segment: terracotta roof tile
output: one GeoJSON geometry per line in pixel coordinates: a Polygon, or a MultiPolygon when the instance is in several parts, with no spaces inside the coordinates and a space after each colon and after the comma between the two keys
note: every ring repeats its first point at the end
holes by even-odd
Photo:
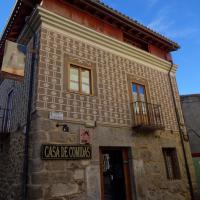
{"type": "Polygon", "coordinates": [[[177,49],[180,48],[179,44],[173,41],[161,34],[151,29],[146,26],[145,26],[136,20],[135,20],[132,18],[122,13],[117,10],[116,10],[102,2],[103,1],[97,0],[88,0],[94,2],[99,5],[102,6],[107,9],[122,17],[135,25],[136,25],[145,30],[153,34],[158,36],[158,37],[167,41],[170,43],[171,43],[175,46],[176,46],[177,49]]]}

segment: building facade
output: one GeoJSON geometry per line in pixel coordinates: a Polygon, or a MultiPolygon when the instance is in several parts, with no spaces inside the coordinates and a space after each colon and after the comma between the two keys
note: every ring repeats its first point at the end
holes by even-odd
{"type": "Polygon", "coordinates": [[[200,95],[198,94],[193,94],[191,95],[182,95],[181,97],[181,101],[183,113],[187,130],[189,136],[189,140],[192,156],[193,161],[195,169],[197,180],[198,195],[200,196],[200,124],[199,126],[200,118],[200,95]]]}
{"type": "Polygon", "coordinates": [[[1,130],[0,199],[22,199],[53,200],[62,199],[105,200],[114,199],[125,200],[165,199],[190,200],[196,185],[188,141],[183,139],[187,136],[185,128],[180,126],[183,120],[175,76],[176,67],[172,62],[170,52],[180,48],[177,44],[143,26],[106,6],[99,1],[53,1],[40,0],[29,3],[18,0],[0,43],[0,51],[2,55],[5,39],[27,44],[28,48],[25,75],[22,82],[4,79],[0,84],[1,130]]]}

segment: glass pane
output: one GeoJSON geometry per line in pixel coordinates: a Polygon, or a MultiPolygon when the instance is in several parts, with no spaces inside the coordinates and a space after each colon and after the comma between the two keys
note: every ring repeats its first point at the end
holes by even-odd
{"type": "Polygon", "coordinates": [[[132,84],[132,90],[133,100],[134,102],[138,101],[137,87],[137,85],[136,84],[132,84]]]}
{"type": "Polygon", "coordinates": [[[144,94],[140,94],[140,101],[145,102],[146,100],[145,99],[145,95],[144,94]]]}
{"type": "Polygon", "coordinates": [[[139,102],[135,102],[134,105],[134,112],[137,114],[141,113],[139,111],[139,102]]]}
{"type": "Polygon", "coordinates": [[[82,89],[81,87],[83,93],[90,94],[90,71],[85,69],[82,69],[81,74],[82,81],[81,85],[82,89]]]}
{"type": "Polygon", "coordinates": [[[132,91],[133,93],[137,93],[137,88],[136,84],[132,84],[132,91]]]}
{"type": "Polygon", "coordinates": [[[147,110],[146,106],[147,106],[145,102],[141,102],[142,108],[141,106],[142,110],[142,114],[147,114],[147,110]]]}
{"type": "Polygon", "coordinates": [[[79,81],[78,72],[78,68],[71,67],[70,70],[70,90],[79,91],[79,81]]]}
{"type": "Polygon", "coordinates": [[[139,93],[144,95],[145,94],[145,90],[143,85],[142,87],[140,84],[139,89],[139,93]]]}

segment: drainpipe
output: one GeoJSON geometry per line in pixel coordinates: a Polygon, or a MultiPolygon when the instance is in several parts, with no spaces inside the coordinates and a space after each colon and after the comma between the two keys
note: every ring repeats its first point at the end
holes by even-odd
{"type": "Polygon", "coordinates": [[[28,186],[27,188],[28,180],[28,170],[29,164],[28,166],[29,160],[29,136],[31,124],[31,117],[33,93],[34,75],[34,68],[36,57],[34,50],[35,50],[36,44],[36,35],[28,23],[27,24],[31,30],[31,31],[33,34],[33,43],[31,52],[32,51],[33,51],[32,54],[30,70],[30,77],[29,84],[28,103],[26,121],[26,126],[24,144],[24,158],[23,167],[22,186],[22,198],[23,200],[27,200],[27,196],[28,186]]]}
{"type": "Polygon", "coordinates": [[[184,159],[185,165],[187,176],[189,186],[190,190],[191,200],[194,200],[193,188],[192,184],[191,177],[189,169],[188,160],[187,162],[186,152],[184,144],[183,134],[182,134],[183,132],[181,126],[180,117],[178,111],[177,105],[176,104],[175,95],[173,87],[172,80],[170,74],[173,68],[173,61],[171,61],[171,67],[168,73],[168,76],[170,84],[172,94],[173,102],[175,108],[176,118],[178,124],[179,132],[181,143],[184,159]]]}

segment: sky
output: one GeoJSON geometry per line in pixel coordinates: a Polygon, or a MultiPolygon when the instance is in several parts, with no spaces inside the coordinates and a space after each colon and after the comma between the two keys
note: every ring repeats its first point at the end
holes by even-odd
{"type": "MultiPolygon", "coordinates": [[[[166,0],[168,1],[160,0],[101,0],[106,4],[148,27],[161,34],[178,43],[182,47],[177,51],[172,53],[174,63],[178,65],[177,76],[177,81],[180,95],[189,94],[196,94],[200,93],[200,62],[197,60],[200,59],[200,0],[166,0]]],[[[11,11],[16,0],[0,0],[0,33],[2,33],[9,17],[11,11]]]]}

